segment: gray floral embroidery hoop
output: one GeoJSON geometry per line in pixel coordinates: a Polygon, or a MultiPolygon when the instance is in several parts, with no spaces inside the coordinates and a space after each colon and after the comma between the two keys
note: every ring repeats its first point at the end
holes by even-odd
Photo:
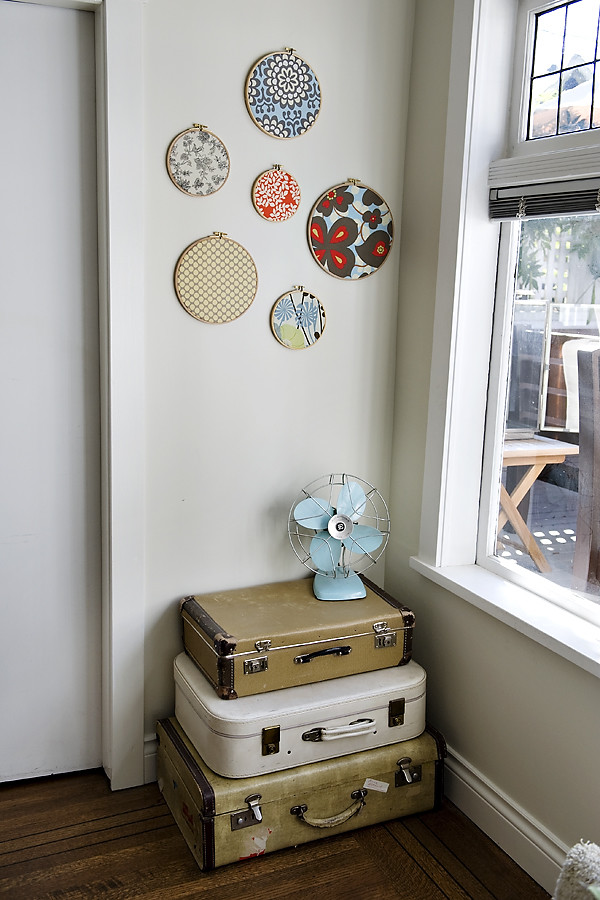
{"type": "Polygon", "coordinates": [[[282,51],[270,53],[258,60],[249,72],[245,86],[245,100],[248,111],[256,126],[265,133],[278,139],[290,139],[306,133],[316,122],[321,107],[321,91],[319,82],[314,72],[307,62],[299,56],[293,48],[286,48],[282,51]]]}
{"type": "Polygon", "coordinates": [[[170,142],[166,160],[169,177],[178,189],[189,196],[208,196],[219,190],[225,183],[228,177],[230,168],[230,160],[228,152],[223,142],[203,125],[194,123],[192,127],[181,132],[170,142]]]}

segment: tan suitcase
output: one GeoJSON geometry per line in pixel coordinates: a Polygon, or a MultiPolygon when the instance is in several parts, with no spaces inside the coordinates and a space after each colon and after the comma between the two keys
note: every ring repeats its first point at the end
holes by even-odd
{"type": "Polygon", "coordinates": [[[251,778],[229,779],[217,775],[206,766],[176,720],[172,718],[158,722],[158,779],[159,787],[200,869],[208,870],[234,862],[260,856],[281,849],[396,818],[437,808],[443,796],[443,763],[445,744],[441,735],[429,729],[419,737],[388,746],[251,778]]]}
{"type": "Polygon", "coordinates": [[[185,649],[223,699],[232,699],[284,688],[405,664],[411,659],[415,614],[363,576],[367,597],[358,600],[329,602],[317,600],[313,593],[311,578],[186,597],[180,602],[185,649]]]}

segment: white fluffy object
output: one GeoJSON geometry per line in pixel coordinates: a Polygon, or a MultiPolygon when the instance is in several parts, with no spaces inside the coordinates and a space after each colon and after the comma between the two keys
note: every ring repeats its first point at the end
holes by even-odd
{"type": "Polygon", "coordinates": [[[552,900],[593,900],[593,895],[589,889],[593,885],[600,885],[600,847],[594,843],[581,841],[570,849],[560,873],[552,900]]]}

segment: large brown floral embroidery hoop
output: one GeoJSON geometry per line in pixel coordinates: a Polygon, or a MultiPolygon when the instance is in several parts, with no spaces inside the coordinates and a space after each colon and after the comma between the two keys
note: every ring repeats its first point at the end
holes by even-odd
{"type": "Polygon", "coordinates": [[[355,280],[369,276],[378,270],[388,257],[393,241],[393,219],[388,205],[376,191],[354,179],[350,179],[325,191],[312,207],[308,222],[308,239],[311,252],[315,260],[327,273],[339,278],[355,280]]]}

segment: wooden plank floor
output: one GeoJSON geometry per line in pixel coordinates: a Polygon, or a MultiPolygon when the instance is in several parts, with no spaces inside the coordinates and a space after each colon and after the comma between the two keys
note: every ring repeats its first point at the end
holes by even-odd
{"type": "Polygon", "coordinates": [[[333,900],[337,898],[379,900],[541,900],[550,896],[447,800],[441,810],[372,826],[204,873],[200,872],[155,784],[112,793],[103,771],[95,771],[0,785],[0,897],[10,900],[78,900],[84,898],[167,900],[217,897],[221,900],[308,900],[333,900]]]}

